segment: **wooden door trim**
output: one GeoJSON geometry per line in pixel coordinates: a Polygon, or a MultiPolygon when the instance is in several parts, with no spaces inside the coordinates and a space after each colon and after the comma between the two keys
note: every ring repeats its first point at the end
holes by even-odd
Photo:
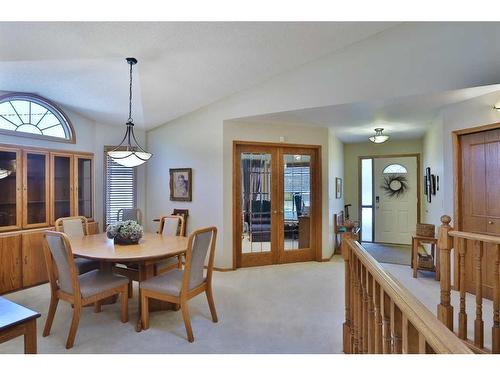
{"type": "MultiPolygon", "coordinates": [[[[408,154],[395,154],[373,155],[368,155],[358,156],[358,218],[361,226],[362,199],[361,180],[361,163],[363,159],[395,158],[402,157],[415,157],[417,164],[417,223],[421,223],[421,176],[420,153],[410,153],[408,154]]],[[[373,211],[372,219],[373,223],[372,235],[373,243],[379,243],[374,241],[375,239],[375,216],[373,211]]],[[[373,207],[374,205],[374,165],[372,165],[372,193],[373,207]]]]}
{"type": "Polygon", "coordinates": [[[233,254],[233,269],[241,268],[241,240],[238,235],[241,231],[241,224],[239,218],[241,199],[239,192],[241,189],[241,174],[239,162],[240,160],[238,153],[240,146],[251,146],[277,148],[307,148],[315,151],[316,157],[316,165],[317,171],[315,171],[316,180],[313,186],[316,198],[314,202],[318,208],[314,217],[316,232],[314,236],[311,236],[311,241],[314,241],[316,246],[315,250],[316,261],[322,261],[322,199],[322,145],[316,145],[294,144],[286,143],[264,142],[233,140],[232,161],[232,169],[233,173],[232,186],[232,200],[233,204],[232,213],[233,254]]]}
{"type": "Polygon", "coordinates": [[[463,227],[461,206],[462,196],[461,188],[462,182],[462,146],[460,140],[461,136],[492,130],[500,129],[500,122],[491,124],[468,128],[452,131],[453,161],[453,184],[454,206],[454,217],[452,223],[455,229],[460,231],[463,227]]]}

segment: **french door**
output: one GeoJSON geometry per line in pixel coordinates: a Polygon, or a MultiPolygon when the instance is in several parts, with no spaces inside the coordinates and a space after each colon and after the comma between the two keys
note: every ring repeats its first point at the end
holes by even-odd
{"type": "Polygon", "coordinates": [[[319,158],[319,147],[244,143],[235,143],[233,172],[234,229],[233,233],[236,267],[242,267],[316,260],[321,246],[321,208],[319,158]]]}

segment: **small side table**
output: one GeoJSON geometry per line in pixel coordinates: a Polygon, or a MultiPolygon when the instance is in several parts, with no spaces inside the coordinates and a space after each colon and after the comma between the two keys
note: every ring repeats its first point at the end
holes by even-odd
{"type": "Polygon", "coordinates": [[[40,313],[33,311],[4,298],[0,297],[0,344],[22,335],[24,336],[24,350],[25,354],[37,354],[37,342],[36,319],[40,317],[40,313]]]}
{"type": "Polygon", "coordinates": [[[437,238],[431,237],[420,236],[414,233],[413,232],[412,237],[411,267],[413,268],[413,277],[417,279],[417,273],[418,269],[426,270],[435,272],[435,279],[440,281],[440,260],[439,254],[436,253],[437,238]],[[431,254],[435,262],[434,269],[422,268],[418,268],[418,249],[421,244],[431,244],[431,254]]]}

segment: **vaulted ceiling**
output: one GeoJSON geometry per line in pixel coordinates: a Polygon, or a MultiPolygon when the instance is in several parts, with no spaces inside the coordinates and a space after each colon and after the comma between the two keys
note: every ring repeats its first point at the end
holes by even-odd
{"type": "Polygon", "coordinates": [[[148,129],[162,124],[235,93],[251,87],[388,29],[396,23],[377,23],[325,22],[319,23],[297,22],[243,23],[221,22],[162,22],[158,23],[118,22],[44,23],[0,22],[0,91],[15,91],[35,93],[100,123],[122,125],[127,117],[128,101],[128,68],[124,57],[135,56],[139,61],[134,74],[134,118],[137,126],[148,129]]]}

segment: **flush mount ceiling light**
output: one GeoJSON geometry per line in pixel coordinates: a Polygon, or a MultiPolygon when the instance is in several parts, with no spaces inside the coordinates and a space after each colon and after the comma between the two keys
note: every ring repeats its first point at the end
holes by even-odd
{"type": "Polygon", "coordinates": [[[137,60],[134,58],[125,58],[130,67],[129,100],[129,115],[126,124],[126,130],[125,135],[119,145],[112,150],[107,152],[108,156],[112,158],[118,164],[128,167],[133,167],[141,165],[150,159],[152,155],[141,147],[135,137],[133,129],[134,125],[132,117],[132,69],[133,65],[137,64],[137,60]]]}
{"type": "Polygon", "coordinates": [[[382,128],[374,128],[376,135],[369,137],[369,139],[370,141],[377,144],[386,142],[390,137],[386,135],[383,135],[382,133],[384,129],[382,128]]]}

